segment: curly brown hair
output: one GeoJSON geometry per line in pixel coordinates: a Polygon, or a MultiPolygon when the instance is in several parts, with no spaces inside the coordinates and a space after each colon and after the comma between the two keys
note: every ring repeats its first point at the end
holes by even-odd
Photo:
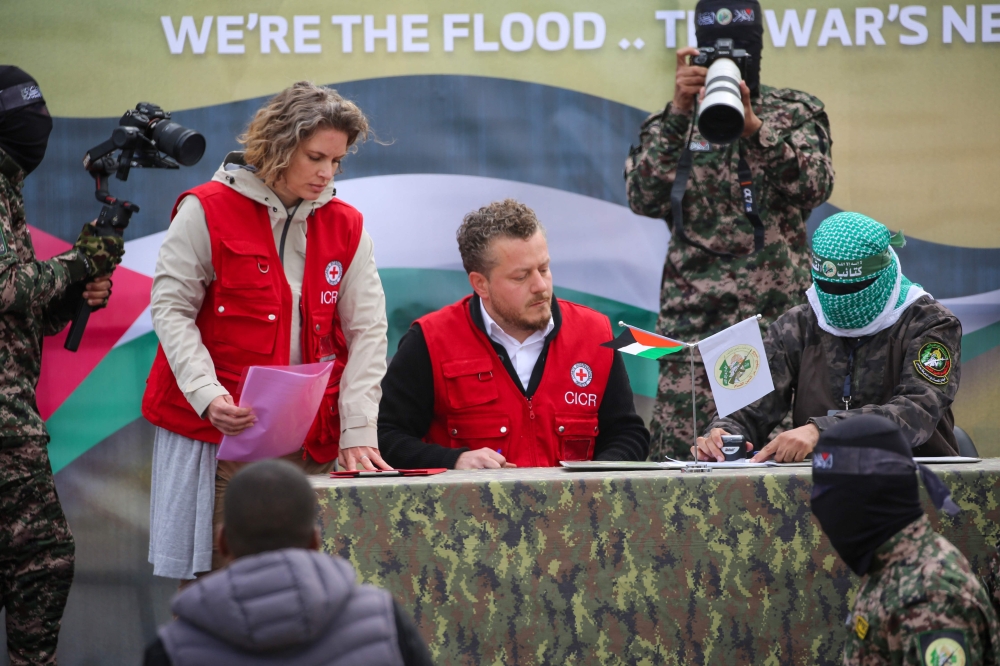
{"type": "Polygon", "coordinates": [[[257,112],[244,133],[237,138],[245,147],[244,159],[246,164],[256,167],[258,174],[268,186],[273,186],[283,175],[297,146],[320,128],[330,128],[345,132],[353,153],[358,141],[365,142],[371,133],[368,119],[356,104],[344,98],[333,89],[322,87],[306,81],[299,81],[273,97],[257,112]]]}
{"type": "Polygon", "coordinates": [[[516,200],[508,198],[502,201],[494,202],[466,215],[456,234],[463,265],[467,273],[477,272],[487,276],[496,263],[491,251],[492,240],[499,238],[512,238],[526,240],[538,232],[545,234],[545,230],[532,209],[516,200]]]}

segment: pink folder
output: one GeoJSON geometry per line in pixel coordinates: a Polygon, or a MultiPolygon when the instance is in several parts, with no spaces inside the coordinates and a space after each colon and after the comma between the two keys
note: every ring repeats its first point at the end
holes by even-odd
{"type": "Polygon", "coordinates": [[[235,436],[224,436],[217,452],[217,459],[247,462],[284,456],[300,449],[316,416],[332,370],[332,361],[294,366],[250,366],[241,381],[242,389],[239,406],[252,408],[257,418],[256,424],[235,436]]]}

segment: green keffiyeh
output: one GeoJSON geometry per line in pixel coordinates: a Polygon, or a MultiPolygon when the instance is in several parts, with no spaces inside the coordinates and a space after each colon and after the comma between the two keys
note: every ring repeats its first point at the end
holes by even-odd
{"type": "Polygon", "coordinates": [[[907,303],[911,288],[915,286],[901,274],[899,263],[892,246],[901,247],[905,242],[901,232],[894,235],[885,226],[862,214],[843,211],[828,218],[815,231],[812,242],[812,275],[814,280],[837,285],[847,285],[863,282],[871,282],[868,286],[854,293],[834,294],[815,287],[811,289],[821,309],[821,316],[829,326],[846,331],[857,331],[865,329],[907,303]],[[888,307],[891,298],[894,306],[888,307]]]}

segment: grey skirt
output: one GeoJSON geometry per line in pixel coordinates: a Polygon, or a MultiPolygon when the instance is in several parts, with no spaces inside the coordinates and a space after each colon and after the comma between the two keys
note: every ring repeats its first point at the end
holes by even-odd
{"type": "Polygon", "coordinates": [[[189,580],[195,578],[195,573],[211,571],[213,543],[213,517],[214,507],[217,445],[194,440],[158,427],[155,433],[152,462],[149,561],[154,567],[154,575],[168,578],[189,580]]]}

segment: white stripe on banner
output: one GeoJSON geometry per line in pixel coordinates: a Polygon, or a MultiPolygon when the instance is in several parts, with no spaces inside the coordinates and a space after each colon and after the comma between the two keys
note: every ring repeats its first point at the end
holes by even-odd
{"type": "Polygon", "coordinates": [[[947,307],[958,317],[962,324],[963,334],[968,334],[1000,321],[1000,290],[987,292],[968,296],[945,299],[939,301],[947,307]]]}
{"type": "MultiPolygon", "coordinates": [[[[659,311],[660,279],[670,234],[663,221],[635,215],[626,207],[574,193],[521,182],[473,176],[436,174],[402,174],[348,179],[337,183],[338,195],[365,214],[365,225],[375,242],[375,257],[378,267],[463,270],[454,235],[465,214],[491,202],[510,197],[531,206],[547,229],[554,281],[558,285],[655,312],[659,311]]],[[[960,318],[965,335],[1000,321],[1000,290],[940,301],[960,318]]],[[[152,278],[158,253],[166,231],[127,242],[123,266],[152,278]]],[[[152,330],[148,310],[138,318],[119,345],[152,330]]]]}
{"type": "Polygon", "coordinates": [[[514,181],[462,175],[416,174],[380,176],[351,179],[337,183],[338,195],[365,215],[365,225],[375,243],[375,258],[379,267],[463,270],[454,235],[465,214],[497,200],[511,197],[531,207],[547,230],[555,285],[593,294],[655,312],[659,310],[660,280],[670,234],[664,221],[634,215],[627,207],[566,191],[514,181]]]}

